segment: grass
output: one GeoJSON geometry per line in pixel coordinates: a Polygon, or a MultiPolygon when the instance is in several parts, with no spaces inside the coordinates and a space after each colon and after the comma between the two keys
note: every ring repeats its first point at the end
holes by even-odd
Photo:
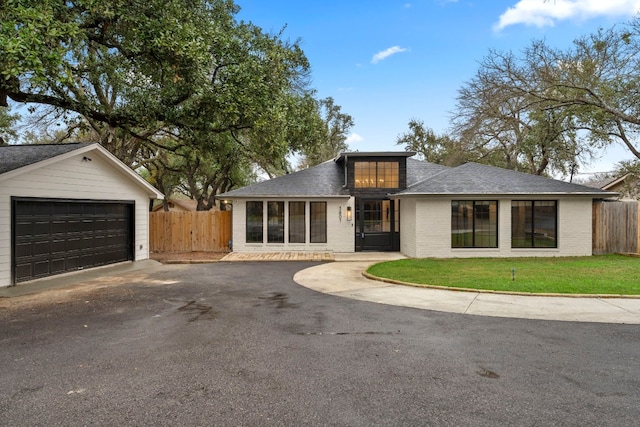
{"type": "Polygon", "coordinates": [[[488,290],[538,293],[597,294],[640,295],[640,258],[617,255],[603,255],[587,257],[528,258],[482,258],[460,259],[409,259],[379,263],[370,267],[367,272],[374,276],[416,284],[488,290]],[[515,269],[515,280],[512,280],[512,269],[515,269]]]}

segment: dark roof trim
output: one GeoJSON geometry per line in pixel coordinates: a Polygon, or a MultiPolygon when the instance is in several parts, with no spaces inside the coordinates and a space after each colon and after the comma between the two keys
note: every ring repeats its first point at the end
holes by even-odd
{"type": "Polygon", "coordinates": [[[359,152],[346,152],[340,153],[338,157],[334,160],[339,163],[349,157],[410,157],[414,156],[417,152],[405,151],[399,151],[377,152],[359,152]]]}

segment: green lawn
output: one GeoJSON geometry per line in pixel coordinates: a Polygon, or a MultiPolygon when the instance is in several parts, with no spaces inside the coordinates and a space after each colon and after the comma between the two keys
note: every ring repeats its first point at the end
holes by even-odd
{"type": "Polygon", "coordinates": [[[370,267],[367,272],[378,277],[418,284],[502,291],[541,293],[594,294],[611,294],[640,295],[640,258],[617,255],[604,255],[587,257],[525,258],[419,259],[409,259],[379,263],[370,267]],[[515,269],[515,280],[512,280],[512,269],[515,269]]]}

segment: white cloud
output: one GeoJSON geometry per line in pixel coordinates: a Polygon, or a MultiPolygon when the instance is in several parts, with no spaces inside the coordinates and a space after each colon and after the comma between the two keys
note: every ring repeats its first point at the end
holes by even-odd
{"type": "Polygon", "coordinates": [[[379,52],[374,55],[371,61],[372,64],[375,64],[382,60],[386,59],[388,57],[397,53],[399,53],[404,52],[408,50],[407,48],[402,48],[399,46],[394,46],[379,52]]]}
{"type": "Polygon", "coordinates": [[[511,25],[523,24],[541,27],[554,26],[556,22],[569,19],[588,19],[600,16],[606,16],[611,17],[633,15],[640,11],[640,0],[523,0],[519,0],[514,6],[509,8],[500,16],[499,20],[494,26],[494,31],[499,31],[511,25]]]}
{"type": "Polygon", "coordinates": [[[345,142],[348,144],[351,143],[355,143],[364,141],[364,138],[356,133],[351,133],[347,138],[345,142]]]}

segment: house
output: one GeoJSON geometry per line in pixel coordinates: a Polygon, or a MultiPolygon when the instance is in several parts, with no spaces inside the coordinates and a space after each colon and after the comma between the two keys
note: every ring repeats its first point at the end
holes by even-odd
{"type": "Polygon", "coordinates": [[[0,147],[0,287],[62,273],[120,262],[149,259],[148,214],[151,199],[163,198],[161,194],[137,174],[98,144],[79,143],[56,145],[17,145],[0,147]]]}
{"type": "MultiPolygon", "coordinates": [[[[172,212],[176,211],[179,212],[188,212],[197,211],[197,201],[192,199],[172,197],[166,199],[169,211],[172,212]]],[[[164,211],[164,204],[162,200],[157,200],[152,209],[153,212],[160,212],[164,211]]]]}
{"type": "Polygon", "coordinates": [[[575,184],[474,163],[469,163],[453,168],[415,160],[412,152],[348,152],[317,166],[221,194],[217,198],[233,204],[233,249],[238,252],[265,251],[327,251],[342,252],[373,251],[398,251],[410,257],[499,257],[592,255],[592,200],[613,197],[615,193],[575,184]]]}
{"type": "Polygon", "coordinates": [[[640,184],[635,176],[631,172],[618,177],[605,179],[600,181],[588,183],[587,185],[609,191],[619,193],[618,200],[627,202],[631,201],[635,202],[638,201],[638,192],[640,184]]]}

